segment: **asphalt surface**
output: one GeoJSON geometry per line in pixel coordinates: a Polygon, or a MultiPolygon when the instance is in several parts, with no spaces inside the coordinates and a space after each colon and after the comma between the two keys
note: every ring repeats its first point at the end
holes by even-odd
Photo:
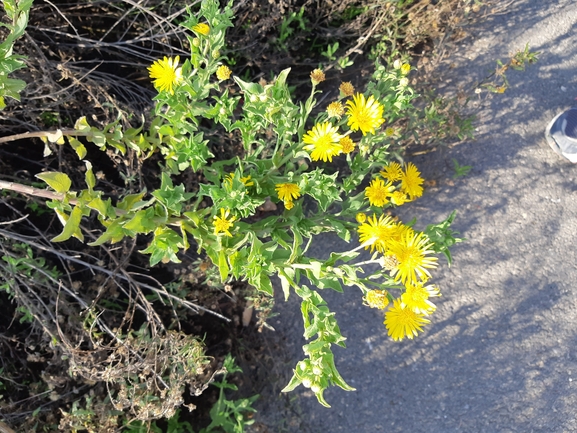
{"type": "MultiPolygon", "coordinates": [[[[349,393],[333,387],[324,394],[333,408],[320,407],[313,394],[301,387],[286,399],[271,397],[260,403],[262,411],[278,409],[276,426],[269,424],[269,431],[336,432],[417,432],[437,433],[460,432],[577,432],[577,167],[553,153],[544,143],[543,132],[550,119],[577,102],[577,2],[573,0],[520,0],[512,2],[500,12],[466,28],[468,35],[439,66],[443,80],[440,90],[449,94],[470,88],[494,69],[496,59],[504,59],[528,43],[531,50],[541,52],[538,63],[521,72],[508,72],[510,87],[503,95],[482,94],[468,106],[477,114],[475,140],[412,159],[427,179],[437,180],[437,187],[429,188],[421,199],[398,210],[405,221],[418,217],[417,229],[442,220],[455,209],[459,212],[453,227],[468,241],[453,248],[454,262],[450,268],[442,261],[433,281],[440,286],[443,296],[436,299],[437,309],[424,333],[416,339],[396,342],[386,336],[382,313],[363,307],[359,290],[352,288],[342,294],[323,291],[347,339],[348,349],[335,348],[337,368],[357,391],[349,393]],[[468,176],[452,180],[453,157],[462,165],[473,166],[468,176]]],[[[271,322],[287,342],[287,370],[302,358],[302,322],[295,295],[287,304],[279,303],[280,316],[271,322]]],[[[335,237],[328,236],[315,243],[311,255],[325,256],[327,251],[348,249],[335,237]]]]}

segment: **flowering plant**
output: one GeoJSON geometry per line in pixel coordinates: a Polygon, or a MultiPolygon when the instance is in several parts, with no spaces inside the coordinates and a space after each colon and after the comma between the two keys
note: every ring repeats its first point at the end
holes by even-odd
{"type": "Polygon", "coordinates": [[[190,247],[190,240],[217,265],[222,280],[243,279],[263,293],[273,296],[272,276],[278,276],[286,299],[292,290],[301,300],[305,339],[314,340],[302,347],[307,358],[299,362],[285,391],[289,391],[301,384],[313,391],[322,405],[329,406],[322,394],[330,384],[353,391],[336,369],[331,346],[335,344],[345,347],[343,335],[319,290],[328,288],[341,292],[344,286],[357,286],[367,306],[385,310],[385,326],[393,340],[415,337],[436,307],[429,299],[440,294],[437,287],[428,283],[440,252],[450,260],[449,248],[456,240],[450,226],[455,214],[421,232],[385,213],[386,209],[418,199],[423,194],[423,179],[413,163],[400,164],[391,157],[399,132],[393,125],[413,108],[410,102],[416,97],[407,79],[411,66],[396,61],[391,69],[378,64],[365,92],[356,91],[350,82],[339,84],[339,95],[323,109],[316,99],[325,77],[320,68],[311,72],[311,93],[304,102],[293,102],[287,83],[289,69],[280,72],[272,81],[250,82],[237,77],[225,63],[225,30],[232,25],[231,4],[220,11],[217,0],[203,1],[198,15],[191,14],[182,25],[190,31],[190,58],[166,57],[151,64],[149,74],[158,93],[149,127],[125,128],[117,121],[100,129],[89,125],[85,117],[77,121],[73,130],[61,130],[43,135],[47,141],[62,144],[66,139],[83,161],[88,151],[79,136],[112,154],[136,158],[141,165],[155,155],[162,155],[160,184],[156,190],[127,194],[115,203],[99,191],[91,162],[85,160],[85,188],[73,190],[71,177],[61,172],[45,172],[37,175],[56,192],[42,193],[63,224],[63,230],[53,241],[65,241],[73,236],[82,241],[81,219],[94,212],[105,229],[92,246],[118,242],[129,236],[148,235],[152,239],[142,253],[149,255],[151,266],[161,262],[180,262],[178,254],[190,247]],[[332,252],[327,260],[306,255],[315,236],[332,231],[347,242],[358,239],[359,245],[347,251],[332,252]],[[223,139],[243,145],[234,158],[224,159],[212,153],[210,144],[223,139]],[[186,185],[175,181],[193,170],[203,178],[197,191],[188,190],[186,185]],[[363,249],[371,249],[371,259],[353,263],[363,249]],[[343,168],[336,172],[330,164],[338,161],[343,168]]]}

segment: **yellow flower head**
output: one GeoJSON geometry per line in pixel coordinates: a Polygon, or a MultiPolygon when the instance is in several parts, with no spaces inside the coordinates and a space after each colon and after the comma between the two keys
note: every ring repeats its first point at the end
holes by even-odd
{"type": "Polygon", "coordinates": [[[391,203],[392,203],[397,206],[400,206],[406,203],[411,201],[407,195],[401,191],[398,190],[393,192],[390,198],[391,203]]]}
{"type": "Polygon", "coordinates": [[[394,256],[399,264],[395,268],[391,270],[391,276],[406,285],[418,283],[418,279],[422,280],[427,280],[431,276],[428,270],[437,266],[437,257],[430,257],[429,254],[434,254],[433,245],[427,236],[422,233],[408,231],[397,241],[388,242],[388,250],[385,254],[394,256]]]}
{"type": "Polygon", "coordinates": [[[281,184],[277,184],[276,187],[277,194],[280,200],[282,200],[286,209],[289,210],[293,208],[294,206],[293,200],[301,196],[300,192],[300,188],[297,184],[289,183],[283,183],[281,184]]]}
{"type": "Polygon", "coordinates": [[[387,137],[392,137],[396,135],[397,133],[393,127],[387,127],[384,132],[387,137]]]}
{"type": "Polygon", "coordinates": [[[231,69],[229,68],[225,65],[222,65],[217,68],[216,73],[218,80],[223,81],[229,79],[232,73],[231,69]]]}
{"type": "Polygon", "coordinates": [[[365,296],[365,300],[368,306],[372,308],[384,309],[388,306],[389,302],[387,295],[387,291],[383,290],[370,290],[365,296]]]}
{"type": "Polygon", "coordinates": [[[325,163],[327,160],[332,162],[332,157],[342,153],[342,147],[340,143],[341,136],[338,132],[338,128],[334,126],[329,122],[325,122],[321,124],[317,124],[303,136],[303,141],[306,145],[303,148],[311,153],[311,158],[314,162],[322,159],[325,163]]]}
{"type": "Polygon", "coordinates": [[[411,68],[410,64],[406,63],[404,63],[401,67],[400,69],[402,74],[405,75],[409,73],[411,69],[411,68]]]}
{"type": "Polygon", "coordinates": [[[313,84],[313,85],[317,85],[322,82],[325,81],[325,76],[324,72],[319,69],[315,69],[311,72],[310,77],[313,84]]]}
{"type": "Polygon", "coordinates": [[[412,200],[423,195],[423,189],[422,185],[425,180],[419,176],[421,174],[413,163],[408,163],[405,167],[405,172],[401,176],[401,191],[409,195],[412,200]]]}
{"type": "Polygon", "coordinates": [[[372,253],[375,249],[383,254],[386,251],[388,243],[390,243],[395,237],[397,226],[390,216],[381,215],[377,220],[376,214],[371,217],[368,217],[367,222],[362,222],[358,229],[359,237],[359,242],[363,244],[367,243],[365,249],[369,248],[372,253]]]}
{"type": "Polygon", "coordinates": [[[361,224],[365,222],[367,218],[366,214],[362,212],[358,212],[355,217],[357,222],[361,224]]]}
{"type": "Polygon", "coordinates": [[[400,341],[406,337],[413,340],[413,337],[418,335],[418,332],[422,332],[422,326],[431,322],[424,318],[424,314],[418,314],[402,304],[400,300],[396,299],[393,304],[385,314],[385,319],[384,323],[388,331],[388,335],[394,339],[392,340],[400,341]]]}
{"type": "Polygon", "coordinates": [[[201,23],[194,25],[192,28],[193,31],[200,34],[204,36],[207,36],[209,33],[210,32],[210,28],[208,24],[204,23],[201,23]]]}
{"type": "Polygon", "coordinates": [[[344,108],[341,102],[337,101],[330,103],[327,108],[327,112],[329,117],[330,118],[334,117],[340,119],[344,113],[344,108]]]}
{"type": "Polygon", "coordinates": [[[395,189],[391,182],[384,183],[383,179],[377,178],[372,180],[369,186],[365,190],[365,195],[368,199],[371,206],[376,206],[381,207],[389,203],[388,199],[392,194],[395,189]]]}
{"type": "Polygon", "coordinates": [[[387,166],[386,165],[380,173],[382,177],[391,182],[394,182],[401,179],[402,175],[402,171],[401,166],[398,162],[390,162],[387,166]]]}
{"type": "Polygon", "coordinates": [[[371,95],[367,100],[362,93],[358,93],[353,96],[353,101],[347,101],[347,113],[349,117],[347,124],[351,129],[353,131],[361,130],[364,136],[368,133],[375,134],[375,129],[381,126],[385,120],[383,117],[383,106],[371,95]]]}
{"type": "Polygon", "coordinates": [[[221,208],[220,210],[221,216],[214,215],[214,228],[215,226],[214,234],[217,235],[221,232],[230,237],[232,236],[229,230],[233,225],[233,223],[236,219],[235,215],[229,218],[230,210],[225,210],[221,208]]]}
{"type": "Polygon", "coordinates": [[[354,87],[351,82],[342,82],[339,88],[343,95],[348,97],[353,95],[355,91],[354,87]]]}
{"type": "Polygon", "coordinates": [[[428,300],[429,297],[434,296],[440,296],[439,289],[433,285],[423,286],[423,282],[418,282],[414,284],[409,284],[406,286],[406,290],[401,296],[401,300],[404,305],[415,312],[415,313],[428,315],[436,310],[436,306],[428,300]]]}
{"type": "Polygon", "coordinates": [[[342,152],[346,154],[353,152],[356,146],[352,139],[348,136],[344,136],[346,137],[341,138],[339,142],[342,148],[342,152]]]}
{"type": "Polygon", "coordinates": [[[163,60],[156,60],[148,69],[150,74],[149,75],[154,81],[155,88],[159,91],[167,91],[171,94],[174,94],[174,87],[178,85],[182,80],[182,68],[177,67],[179,62],[179,55],[174,58],[168,58],[165,56],[163,60]]]}
{"type": "MultiPolygon", "coordinates": [[[[225,183],[227,184],[229,188],[233,188],[233,182],[235,175],[234,173],[229,173],[224,179],[225,183]]],[[[251,177],[249,174],[248,176],[242,177],[239,179],[245,186],[246,187],[255,185],[253,181],[251,181],[251,177]]]]}

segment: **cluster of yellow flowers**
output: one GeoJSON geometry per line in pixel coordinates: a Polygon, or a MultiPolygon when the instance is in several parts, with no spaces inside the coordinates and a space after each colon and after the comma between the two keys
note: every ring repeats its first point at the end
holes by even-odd
{"type": "Polygon", "coordinates": [[[424,181],[415,165],[411,163],[406,164],[403,170],[400,164],[396,162],[391,162],[380,172],[381,178],[377,178],[371,181],[370,185],[365,190],[365,195],[372,206],[382,207],[390,203],[399,206],[423,195],[423,189],[422,185],[424,181]],[[401,181],[396,187],[393,183],[398,181],[401,181]]]}
{"type": "MultiPolygon", "coordinates": [[[[365,247],[382,254],[380,262],[394,280],[403,284],[405,288],[400,298],[394,300],[386,290],[371,290],[365,296],[365,301],[370,307],[389,310],[385,313],[385,324],[391,337],[396,340],[401,340],[405,337],[412,339],[428,321],[425,317],[433,312],[436,307],[428,298],[441,295],[434,285],[424,285],[430,277],[429,269],[437,266],[437,258],[433,256],[432,244],[427,236],[385,215],[368,217],[363,213],[357,214],[359,240],[365,247]]],[[[303,137],[303,147],[314,161],[332,162],[332,157],[353,152],[357,146],[349,135],[359,130],[362,134],[375,134],[384,122],[383,107],[372,95],[368,97],[356,91],[350,81],[340,84],[340,98],[327,106],[327,116],[329,120],[315,124],[303,137]],[[343,115],[347,115],[346,124],[349,128],[345,133],[340,133],[338,124],[333,124],[330,119],[340,121],[343,115]],[[343,105],[342,99],[352,97],[343,105]]],[[[409,163],[402,167],[398,162],[391,162],[379,173],[380,177],[373,179],[364,192],[371,206],[382,207],[390,204],[401,205],[423,195],[423,181],[414,163],[409,163]]],[[[161,92],[173,94],[176,87],[183,82],[182,68],[178,66],[180,60],[178,56],[155,61],[149,69],[155,87],[161,92]]],[[[297,183],[281,183],[276,185],[277,197],[283,201],[286,210],[294,208],[294,201],[302,195],[297,183]]],[[[230,230],[237,218],[227,209],[220,209],[220,215],[214,216],[214,233],[232,236],[230,230]]],[[[232,71],[224,64],[216,69],[216,78],[220,81],[230,78],[232,71]]],[[[206,24],[200,23],[192,28],[199,37],[207,37],[211,28],[206,24]]],[[[325,74],[317,68],[310,74],[313,87],[325,80],[325,74]]],[[[248,175],[239,180],[247,186],[255,185],[248,175]]],[[[234,177],[232,173],[224,180],[227,186],[232,187],[234,177]]],[[[396,132],[390,127],[384,133],[392,137],[396,132]]],[[[401,65],[403,74],[409,73],[410,66],[401,65]]]]}
{"type": "MultiPolygon", "coordinates": [[[[383,115],[383,107],[372,95],[367,98],[361,93],[355,93],[353,85],[348,81],[339,86],[341,97],[336,101],[331,102],[327,108],[327,114],[329,119],[335,118],[339,121],[346,112],[349,131],[343,134],[339,133],[339,127],[328,121],[317,124],[303,136],[304,149],[308,151],[313,161],[332,162],[332,158],[342,153],[350,153],[357,147],[349,136],[352,132],[361,131],[364,136],[368,133],[375,134],[377,129],[385,122],[383,115]],[[340,99],[352,96],[352,100],[348,100],[344,106],[340,99]]],[[[311,72],[311,79],[314,86],[324,80],[324,74],[318,69],[311,72]]]]}
{"type": "MultiPolygon", "coordinates": [[[[166,56],[161,60],[157,60],[148,68],[149,72],[149,76],[153,79],[153,84],[158,91],[173,94],[176,87],[183,82],[182,67],[178,66],[180,60],[179,56],[168,58],[166,56]]],[[[225,65],[222,65],[217,68],[215,75],[219,81],[223,81],[229,79],[233,71],[225,65]]],[[[199,37],[205,37],[209,35],[210,31],[210,26],[205,23],[198,23],[191,28],[199,37]]],[[[198,38],[192,41],[199,43],[198,38]]]]}
{"type": "MultiPolygon", "coordinates": [[[[401,340],[405,337],[412,339],[422,329],[422,325],[430,323],[425,317],[433,312],[437,307],[428,299],[433,296],[440,296],[438,288],[433,285],[425,285],[431,276],[429,269],[437,267],[437,258],[433,256],[434,252],[432,243],[426,235],[396,221],[391,216],[369,217],[361,213],[356,216],[359,223],[359,240],[365,247],[382,254],[380,262],[394,280],[403,284],[405,289],[400,298],[394,300],[392,306],[388,305],[393,298],[386,290],[370,290],[365,296],[365,302],[371,307],[381,309],[389,308],[385,315],[385,324],[389,335],[395,340],[401,340]]],[[[422,179],[418,170],[412,163],[406,164],[404,172],[398,163],[392,162],[379,173],[384,179],[374,179],[364,192],[372,206],[383,206],[390,201],[398,205],[422,195],[422,179]],[[393,183],[400,180],[400,188],[397,190],[393,183]],[[396,193],[401,194],[405,197],[395,197],[396,193]]]]}

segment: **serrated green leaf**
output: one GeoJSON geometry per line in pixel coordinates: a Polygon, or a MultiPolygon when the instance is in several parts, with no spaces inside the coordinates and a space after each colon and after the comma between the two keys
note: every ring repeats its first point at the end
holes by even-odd
{"type": "Polygon", "coordinates": [[[91,209],[95,210],[102,216],[106,217],[108,214],[108,210],[111,206],[109,201],[107,202],[103,201],[100,197],[96,197],[88,203],[85,205],[91,209]]]}
{"type": "Polygon", "coordinates": [[[280,391],[284,393],[292,391],[303,382],[302,381],[296,374],[293,374],[293,376],[287,385],[280,391]]]}
{"type": "Polygon", "coordinates": [[[72,211],[65,224],[62,232],[51,240],[53,242],[60,242],[68,240],[72,236],[83,242],[84,238],[79,226],[81,221],[82,215],[82,211],[80,207],[76,206],[72,211]]]}
{"type": "Polygon", "coordinates": [[[98,246],[103,244],[106,242],[110,241],[111,243],[115,243],[121,241],[126,235],[123,229],[118,221],[114,221],[108,226],[106,231],[95,241],[88,244],[90,246],[98,246]]]}
{"type": "Polygon", "coordinates": [[[36,177],[42,180],[48,184],[54,190],[59,193],[64,193],[68,192],[71,186],[71,181],[69,177],[65,174],[60,172],[45,172],[36,175],[36,177]]]}
{"type": "Polygon", "coordinates": [[[147,208],[149,209],[139,211],[135,214],[133,218],[128,221],[124,224],[124,228],[133,231],[137,233],[149,233],[155,230],[157,226],[157,222],[155,220],[155,213],[153,208],[147,208]]]}

